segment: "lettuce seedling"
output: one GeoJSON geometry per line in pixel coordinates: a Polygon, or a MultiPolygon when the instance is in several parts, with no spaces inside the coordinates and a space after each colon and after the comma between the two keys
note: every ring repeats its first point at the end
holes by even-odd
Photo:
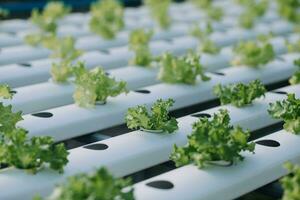
{"type": "Polygon", "coordinates": [[[11,89],[8,85],[0,85],[0,98],[7,99],[12,99],[13,95],[13,91],[11,89]]]}
{"type": "Polygon", "coordinates": [[[183,147],[179,147],[175,144],[171,154],[170,159],[174,161],[177,167],[189,164],[194,164],[200,168],[202,168],[216,161],[234,162],[239,161],[245,159],[241,154],[242,151],[247,151],[254,152],[255,144],[254,142],[247,143],[248,138],[249,140],[250,132],[242,130],[240,126],[234,127],[230,125],[230,118],[227,110],[220,110],[219,113],[213,115],[212,119],[210,121],[207,117],[201,118],[193,124],[193,129],[191,135],[188,136],[188,144],[183,147]]]}
{"type": "MultiPolygon", "coordinates": [[[[102,167],[92,173],[82,173],[69,177],[66,182],[56,187],[51,196],[46,199],[51,200],[55,200],[78,199],[85,199],[112,200],[134,200],[134,196],[133,191],[132,182],[130,178],[115,178],[106,168],[102,167]]],[[[40,197],[35,199],[43,199],[40,197]]]]}
{"type": "Polygon", "coordinates": [[[275,58],[275,53],[273,47],[270,43],[260,43],[252,41],[248,41],[246,42],[242,42],[237,45],[233,50],[236,55],[232,62],[233,65],[246,65],[250,67],[257,68],[261,66],[262,65],[266,64],[271,61],[275,58]]]}
{"type": "Polygon", "coordinates": [[[300,134],[300,99],[296,99],[295,94],[288,94],[287,100],[277,101],[274,103],[270,103],[270,107],[269,107],[268,111],[271,116],[276,119],[281,119],[285,122],[283,126],[286,131],[296,134],[300,134]]]}
{"type": "Polygon", "coordinates": [[[191,0],[191,2],[195,4],[198,8],[205,12],[209,19],[219,21],[223,17],[224,13],[222,8],[218,7],[213,5],[213,1],[211,0],[191,0]]]}
{"type": "Polygon", "coordinates": [[[56,63],[52,63],[52,66],[50,71],[52,78],[53,81],[57,83],[63,83],[67,82],[69,78],[73,75],[73,67],[77,65],[72,65],[72,63],[68,61],[63,60],[63,61],[56,63]]]}
{"type": "Polygon", "coordinates": [[[288,162],[284,164],[284,167],[287,169],[290,174],[284,177],[280,180],[280,182],[284,191],[283,196],[281,199],[284,200],[299,200],[300,192],[299,194],[300,188],[300,169],[299,165],[295,165],[290,162],[288,162]]]}
{"type": "Polygon", "coordinates": [[[299,84],[300,82],[300,58],[294,61],[294,66],[295,64],[298,68],[298,69],[289,80],[289,83],[292,85],[299,84]]]}
{"type": "Polygon", "coordinates": [[[168,29],[171,24],[171,20],[169,14],[169,8],[171,1],[172,0],[162,0],[164,1],[158,0],[145,0],[144,2],[146,5],[150,10],[151,15],[158,24],[162,29],[168,29]]]}
{"type": "Polygon", "coordinates": [[[108,97],[114,97],[124,92],[127,93],[128,91],[126,88],[126,82],[122,81],[118,82],[113,78],[107,76],[104,70],[99,67],[89,71],[85,68],[83,63],[81,63],[77,66],[73,70],[75,77],[75,91],[73,95],[75,102],[78,106],[87,108],[92,107],[98,102],[105,103],[108,97]]]}
{"type": "Polygon", "coordinates": [[[149,46],[149,41],[150,41],[153,34],[153,31],[146,31],[143,29],[136,29],[131,32],[129,38],[129,49],[135,52],[135,56],[129,63],[133,65],[142,66],[146,67],[150,66],[150,65],[152,61],[152,55],[149,46]]]}
{"type": "Polygon", "coordinates": [[[185,55],[180,57],[176,57],[171,54],[167,52],[162,55],[158,60],[159,60],[160,70],[158,75],[158,79],[164,82],[169,83],[177,83],[192,84],[190,85],[196,84],[198,76],[204,81],[206,81],[210,80],[210,78],[204,74],[204,69],[202,65],[200,63],[200,56],[195,53],[191,52],[190,52],[185,55]]]}
{"type": "MultiPolygon", "coordinates": [[[[12,105],[5,106],[0,101],[0,164],[2,164],[15,167],[19,169],[24,169],[36,173],[40,169],[46,165],[52,169],[63,173],[63,167],[67,164],[68,160],[67,157],[68,153],[63,144],[59,144],[55,145],[53,139],[50,137],[45,136],[29,138],[25,129],[17,127],[16,124],[22,120],[22,112],[12,112],[12,105]]],[[[13,94],[10,89],[6,86],[4,86],[5,90],[4,97],[9,93],[8,99],[9,97],[10,99],[13,94]]]]}
{"type": "Polygon", "coordinates": [[[217,97],[220,98],[221,104],[223,105],[227,104],[231,104],[237,107],[243,107],[250,104],[257,98],[264,96],[267,90],[261,82],[260,80],[256,80],[252,81],[248,84],[239,83],[235,84],[230,84],[226,86],[222,86],[221,84],[217,84],[214,88],[214,92],[217,97]]]}
{"type": "Polygon", "coordinates": [[[174,103],[174,99],[169,99],[165,101],[164,102],[161,98],[155,102],[151,108],[151,112],[149,113],[146,107],[147,106],[142,105],[136,106],[138,107],[129,108],[125,117],[125,120],[129,129],[142,129],[152,131],[160,131],[164,132],[171,133],[175,132],[178,128],[178,123],[175,117],[170,117],[169,112],[170,107],[172,107],[174,103]]]}
{"type": "Polygon", "coordinates": [[[300,21],[300,15],[299,10],[300,4],[299,0],[277,0],[277,5],[278,13],[284,18],[290,21],[290,22],[299,23],[300,21]]]}
{"type": "Polygon", "coordinates": [[[74,60],[80,56],[81,54],[82,56],[82,51],[79,50],[75,48],[75,40],[73,37],[69,36],[62,38],[57,38],[57,42],[52,46],[48,45],[49,47],[52,51],[52,53],[51,57],[56,58],[58,58],[65,61],[65,62],[69,62],[74,60]]]}
{"type": "Polygon", "coordinates": [[[288,49],[288,52],[300,52],[300,39],[292,43],[287,41],[286,40],[286,45],[288,49]]]}
{"type": "Polygon", "coordinates": [[[123,29],[124,25],[124,23],[123,19],[124,13],[123,6],[116,0],[100,0],[95,3],[92,4],[91,9],[91,16],[92,16],[89,23],[90,30],[95,33],[106,39],[113,39],[119,31],[123,29]]]}
{"type": "Polygon", "coordinates": [[[206,27],[204,30],[202,29],[198,26],[197,25],[192,28],[189,34],[198,39],[200,43],[199,47],[199,51],[205,53],[212,54],[216,54],[220,52],[220,49],[209,37],[213,31],[213,29],[210,23],[208,23],[207,22],[206,27]]]}

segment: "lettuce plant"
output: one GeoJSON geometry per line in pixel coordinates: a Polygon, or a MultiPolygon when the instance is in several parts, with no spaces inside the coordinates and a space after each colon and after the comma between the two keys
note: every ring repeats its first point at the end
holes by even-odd
{"type": "Polygon", "coordinates": [[[141,129],[153,131],[160,131],[170,133],[172,133],[178,129],[178,123],[175,117],[170,117],[169,112],[169,108],[174,105],[174,101],[173,99],[169,99],[165,101],[164,102],[161,98],[155,102],[151,108],[151,112],[149,113],[146,107],[147,106],[142,105],[136,106],[138,107],[129,108],[125,117],[125,120],[129,129],[141,129]]]}
{"type": "Polygon", "coordinates": [[[17,127],[17,123],[22,120],[22,112],[18,112],[14,113],[11,105],[6,106],[0,102],[0,163],[8,166],[26,170],[35,173],[40,169],[44,167],[48,166],[52,169],[63,173],[63,167],[67,164],[68,160],[67,158],[68,154],[67,150],[65,148],[64,144],[55,144],[52,138],[47,136],[33,137],[29,138],[25,129],[17,127]]]}
{"type": "Polygon", "coordinates": [[[214,92],[216,96],[221,99],[220,100],[222,105],[227,104],[231,104],[237,107],[242,107],[251,104],[255,99],[265,95],[266,90],[264,86],[261,82],[260,80],[256,80],[252,81],[248,84],[239,83],[235,84],[230,84],[226,86],[222,86],[221,84],[216,85],[214,88],[214,92]]]}
{"type": "Polygon", "coordinates": [[[299,10],[300,4],[299,0],[277,0],[278,13],[284,18],[290,21],[295,23],[299,23],[300,21],[300,15],[299,10]]]}
{"type": "Polygon", "coordinates": [[[219,21],[223,17],[224,13],[222,8],[218,7],[213,5],[213,0],[191,0],[192,4],[193,3],[199,8],[205,12],[209,19],[219,21]]]}
{"type": "MultiPolygon", "coordinates": [[[[92,173],[82,173],[69,177],[66,182],[57,186],[50,197],[45,199],[50,200],[83,199],[115,200],[134,200],[133,188],[131,179],[127,178],[125,179],[119,178],[115,178],[106,168],[102,167],[92,173]]],[[[41,196],[34,199],[37,200],[42,200],[41,196]]]]}
{"type": "Polygon", "coordinates": [[[297,41],[292,43],[287,41],[286,43],[288,50],[288,52],[300,52],[300,39],[298,40],[297,41]]]}
{"type": "Polygon", "coordinates": [[[288,162],[284,164],[284,166],[288,171],[290,174],[284,177],[280,180],[280,182],[284,191],[284,193],[282,199],[283,200],[298,200],[299,198],[300,192],[299,194],[300,188],[300,169],[299,165],[295,165],[290,162],[288,162]]]}
{"type": "Polygon", "coordinates": [[[162,29],[168,29],[171,24],[171,20],[169,14],[169,8],[171,1],[172,0],[162,0],[164,1],[158,0],[145,0],[144,2],[149,9],[151,14],[154,19],[162,29]]]}
{"type": "Polygon", "coordinates": [[[281,101],[277,101],[274,103],[270,103],[270,105],[268,111],[271,116],[276,119],[281,119],[285,122],[283,126],[286,131],[296,134],[300,134],[300,99],[296,99],[295,94],[288,94],[288,95],[287,99],[281,101]]]}
{"type": "Polygon", "coordinates": [[[148,31],[148,32],[143,29],[135,29],[137,30],[133,30],[130,34],[129,41],[129,49],[135,52],[135,56],[131,61],[130,59],[130,64],[136,65],[138,66],[142,66],[149,67],[152,61],[152,55],[149,46],[149,41],[150,41],[153,34],[153,31],[148,31]]]}
{"type": "Polygon", "coordinates": [[[298,69],[289,80],[289,83],[292,85],[299,84],[300,82],[300,58],[296,60],[295,59],[294,63],[298,68],[298,69]]]}
{"type": "Polygon", "coordinates": [[[250,67],[257,68],[261,66],[262,65],[266,64],[271,61],[275,58],[275,53],[273,47],[270,43],[260,43],[252,41],[248,41],[246,42],[242,42],[237,45],[233,50],[235,54],[235,58],[232,60],[232,64],[235,65],[246,65],[250,67]]]}
{"type": "Polygon", "coordinates": [[[204,81],[206,81],[210,80],[210,78],[204,74],[204,70],[202,65],[200,63],[200,56],[195,53],[191,52],[189,52],[189,53],[185,55],[180,57],[176,57],[169,53],[164,53],[159,59],[160,70],[158,75],[158,79],[164,82],[169,83],[177,83],[192,84],[190,85],[196,84],[198,76],[204,81]]]}
{"type": "Polygon", "coordinates": [[[52,45],[50,44],[47,46],[52,50],[52,54],[51,57],[56,58],[58,58],[66,62],[69,62],[74,60],[80,56],[81,54],[82,56],[82,51],[79,50],[75,48],[75,40],[73,37],[69,36],[62,38],[56,38],[56,42],[53,44],[52,45]]]}
{"type": "Polygon", "coordinates": [[[7,99],[12,99],[13,95],[13,93],[11,89],[8,85],[0,85],[0,98],[7,99]]]}
{"type": "Polygon", "coordinates": [[[105,103],[108,97],[114,97],[124,92],[127,93],[128,91],[126,88],[126,82],[122,81],[118,82],[113,78],[107,76],[104,70],[99,67],[89,71],[85,68],[83,62],[73,69],[75,77],[75,91],[73,95],[76,104],[81,107],[89,108],[94,106],[98,102],[105,103]]]}
{"type": "Polygon", "coordinates": [[[68,81],[68,77],[69,79],[73,74],[73,67],[77,66],[76,65],[72,65],[72,63],[68,61],[60,61],[62,62],[54,63],[56,62],[52,63],[52,64],[50,72],[52,77],[52,80],[57,83],[64,83],[68,81]]]}
{"type": "Polygon", "coordinates": [[[177,167],[189,164],[193,164],[200,168],[202,168],[216,161],[236,162],[237,161],[245,159],[241,154],[242,151],[247,151],[254,152],[255,145],[256,144],[252,142],[248,143],[247,141],[250,135],[249,131],[244,131],[240,126],[234,127],[230,125],[230,118],[227,110],[220,110],[219,113],[213,115],[212,119],[210,121],[207,117],[201,118],[193,124],[193,129],[191,135],[188,136],[188,141],[187,146],[179,147],[175,144],[171,154],[170,159],[174,161],[177,167]]]}
{"type": "Polygon", "coordinates": [[[123,29],[124,25],[123,17],[124,15],[123,6],[116,0],[100,0],[91,5],[91,16],[92,16],[89,23],[90,30],[95,33],[106,39],[113,39],[119,31],[123,29]]]}

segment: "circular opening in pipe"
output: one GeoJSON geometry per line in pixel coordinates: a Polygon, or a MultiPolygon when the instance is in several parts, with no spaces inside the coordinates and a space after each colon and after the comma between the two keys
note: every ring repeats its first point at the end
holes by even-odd
{"type": "Polygon", "coordinates": [[[108,145],[101,143],[95,143],[97,144],[93,144],[85,146],[83,148],[91,150],[104,150],[108,148],[108,145]]]}
{"type": "Polygon", "coordinates": [[[152,93],[148,90],[140,89],[142,90],[134,90],[134,92],[145,94],[147,94],[152,93]]]}
{"type": "Polygon", "coordinates": [[[19,65],[23,67],[29,67],[33,66],[29,63],[20,63],[17,65],[19,65]]]}
{"type": "Polygon", "coordinates": [[[161,180],[157,180],[159,181],[153,181],[145,184],[147,185],[147,186],[159,189],[163,189],[166,190],[174,188],[174,184],[169,181],[161,180]]]}
{"type": "Polygon", "coordinates": [[[33,116],[43,118],[49,118],[53,117],[53,114],[49,112],[41,112],[39,113],[35,113],[31,115],[33,116]]]}
{"type": "Polygon", "coordinates": [[[264,140],[259,140],[255,142],[257,144],[269,147],[279,147],[280,145],[280,143],[274,140],[266,139],[264,140]]]}
{"type": "Polygon", "coordinates": [[[198,114],[194,114],[190,116],[200,118],[206,118],[204,117],[209,118],[212,116],[210,114],[206,113],[196,113],[198,114]]]}
{"type": "Polygon", "coordinates": [[[287,92],[283,91],[272,91],[272,93],[280,94],[287,95],[287,92]]]}
{"type": "Polygon", "coordinates": [[[225,74],[221,72],[210,72],[210,73],[220,76],[225,76],[225,74]]]}

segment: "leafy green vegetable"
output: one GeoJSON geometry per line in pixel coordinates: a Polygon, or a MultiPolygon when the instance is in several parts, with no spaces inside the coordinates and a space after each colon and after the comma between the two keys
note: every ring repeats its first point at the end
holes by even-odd
{"type": "Polygon", "coordinates": [[[151,108],[151,113],[149,113],[146,107],[147,106],[141,105],[133,108],[129,108],[126,115],[125,120],[127,124],[127,127],[131,129],[138,129],[140,128],[148,130],[156,130],[165,132],[172,133],[178,129],[178,123],[176,119],[177,118],[171,117],[169,115],[169,108],[174,105],[174,101],[173,99],[169,99],[165,101],[162,100],[162,99],[158,99],[151,108]]]}
{"type": "Polygon", "coordinates": [[[56,32],[57,26],[57,20],[63,17],[70,12],[71,8],[66,6],[61,2],[49,2],[41,13],[37,10],[35,8],[32,12],[30,20],[31,20],[33,24],[37,25],[39,28],[45,32],[52,32],[52,33],[56,32]]]}
{"type": "Polygon", "coordinates": [[[194,164],[200,168],[202,168],[214,161],[222,161],[233,162],[245,159],[240,153],[242,151],[248,151],[253,152],[255,147],[255,143],[246,143],[250,135],[249,131],[243,131],[241,127],[234,127],[230,125],[230,118],[227,110],[220,110],[218,114],[214,114],[212,119],[210,121],[207,117],[201,118],[193,124],[193,129],[192,133],[188,137],[188,144],[183,147],[179,147],[175,144],[171,154],[170,159],[174,161],[177,166],[181,166],[189,164],[194,164]]]}
{"type": "Polygon", "coordinates": [[[73,97],[75,102],[78,106],[87,108],[92,107],[97,103],[95,102],[100,102],[105,103],[108,97],[114,97],[124,92],[127,93],[128,91],[126,88],[126,82],[122,81],[118,82],[113,78],[108,77],[103,69],[99,68],[94,69],[89,71],[85,68],[83,63],[79,63],[78,66],[73,69],[75,76],[75,82],[76,88],[73,97]]]}
{"type": "Polygon", "coordinates": [[[135,52],[135,56],[131,61],[130,59],[130,64],[141,66],[150,66],[151,63],[153,59],[152,60],[152,55],[149,46],[149,41],[150,41],[153,34],[153,31],[149,31],[147,32],[143,30],[145,29],[135,29],[137,30],[133,30],[130,34],[129,43],[129,49],[135,52]]]}
{"type": "Polygon", "coordinates": [[[213,0],[191,0],[191,2],[197,6],[202,9],[205,9],[212,6],[213,0]]]}
{"type": "Polygon", "coordinates": [[[220,98],[221,103],[222,105],[227,104],[231,104],[238,107],[242,107],[250,104],[257,98],[258,98],[265,95],[266,90],[264,86],[261,82],[260,80],[256,80],[252,81],[248,84],[239,83],[237,84],[230,84],[226,86],[222,86],[221,84],[216,85],[214,88],[214,92],[218,98],[220,98]]]}
{"type": "Polygon", "coordinates": [[[240,43],[233,49],[236,55],[232,62],[233,65],[245,65],[256,68],[260,67],[260,66],[269,62],[275,58],[275,53],[273,47],[270,43],[260,43],[252,41],[248,41],[246,42],[242,42],[240,43]]]}
{"type": "Polygon", "coordinates": [[[191,35],[197,38],[200,42],[199,48],[200,52],[202,52],[212,54],[216,54],[220,52],[220,48],[216,46],[216,45],[209,37],[210,35],[213,31],[213,29],[210,23],[208,23],[207,22],[206,27],[203,31],[198,25],[194,26],[190,32],[191,35]]]}
{"type": "Polygon", "coordinates": [[[300,58],[296,60],[295,59],[294,63],[298,68],[298,69],[294,74],[289,80],[289,83],[292,85],[299,84],[300,82],[300,58]]]}
{"type": "Polygon", "coordinates": [[[54,142],[52,138],[47,136],[35,137],[28,139],[27,132],[26,130],[20,128],[16,128],[10,132],[6,132],[0,139],[0,148],[2,153],[0,155],[0,163],[4,163],[10,166],[13,166],[20,169],[25,169],[31,171],[35,173],[42,167],[47,163],[51,169],[63,172],[63,167],[68,163],[67,157],[68,153],[65,148],[64,144],[60,144],[54,145],[54,142]]]}
{"type": "Polygon", "coordinates": [[[57,41],[51,46],[51,44],[47,45],[52,51],[52,53],[51,57],[56,58],[61,58],[59,59],[66,61],[64,62],[68,62],[72,61],[82,55],[82,51],[79,50],[75,48],[75,40],[73,37],[69,36],[62,38],[56,38],[57,41]]]}
{"type": "Polygon", "coordinates": [[[106,39],[113,39],[119,31],[123,29],[124,25],[123,17],[124,13],[122,5],[116,0],[100,0],[95,3],[92,4],[91,9],[91,13],[92,17],[89,23],[90,29],[93,32],[101,36],[106,39]]]}
{"type": "Polygon", "coordinates": [[[183,56],[179,57],[174,57],[172,54],[168,53],[164,53],[159,59],[160,70],[158,75],[158,79],[164,82],[171,83],[197,84],[196,83],[197,81],[197,77],[200,76],[203,81],[207,81],[211,79],[205,75],[203,67],[200,63],[200,56],[195,53],[191,52],[189,52],[189,53],[183,56]]]}
{"type": "Polygon", "coordinates": [[[73,67],[74,67],[71,62],[66,61],[62,61],[58,63],[52,63],[51,71],[50,71],[52,78],[53,81],[57,83],[64,83],[68,81],[68,77],[69,78],[72,76],[73,72],[73,67]]]}
{"type": "Polygon", "coordinates": [[[169,14],[169,8],[171,1],[172,0],[162,0],[164,1],[158,0],[145,0],[144,3],[149,7],[151,14],[154,19],[159,25],[162,29],[168,29],[171,24],[171,20],[169,14]]]}
{"type": "Polygon", "coordinates": [[[25,36],[24,41],[28,44],[32,46],[38,46],[40,45],[49,49],[53,48],[53,45],[57,43],[57,39],[54,33],[45,33],[39,32],[37,33],[33,33],[25,36]]]}
{"type": "Polygon", "coordinates": [[[34,173],[46,164],[52,169],[62,172],[64,167],[68,161],[67,158],[68,153],[63,144],[54,145],[54,142],[51,137],[33,137],[29,139],[27,135],[27,131],[25,129],[19,128],[15,125],[20,121],[23,120],[21,112],[13,113],[11,105],[5,106],[0,102],[0,164],[4,164],[9,166],[13,166],[20,169],[25,169],[34,172],[34,173]]]}
{"type": "Polygon", "coordinates": [[[300,39],[298,40],[297,41],[293,43],[287,42],[286,43],[288,50],[288,52],[300,52],[300,39]]]}
{"type": "MultiPolygon", "coordinates": [[[[60,185],[55,189],[50,197],[46,198],[48,200],[79,200],[86,199],[93,200],[91,199],[104,200],[134,200],[133,188],[131,179],[127,178],[126,179],[116,178],[112,176],[106,168],[102,167],[97,170],[92,174],[82,173],[69,177],[66,183],[60,185]]],[[[40,200],[43,198],[35,198],[40,200]]]]}
{"type": "Polygon", "coordinates": [[[288,94],[287,100],[277,101],[274,103],[270,103],[270,107],[269,107],[268,111],[271,116],[276,119],[283,119],[284,123],[283,128],[289,132],[296,134],[300,134],[300,99],[296,99],[295,94],[288,94]]]}
{"type": "Polygon", "coordinates": [[[300,4],[299,0],[277,0],[278,13],[284,18],[292,22],[298,23],[299,21],[300,23],[300,14],[298,11],[300,4]]]}
{"type": "Polygon", "coordinates": [[[204,11],[208,17],[210,19],[219,21],[223,17],[224,13],[222,9],[223,8],[218,7],[213,5],[213,1],[211,0],[192,0],[190,1],[196,5],[196,6],[204,11]]]}
{"type": "Polygon", "coordinates": [[[265,13],[269,5],[269,4],[268,0],[262,0],[257,2],[250,0],[252,1],[247,1],[244,3],[243,4],[245,7],[245,11],[240,15],[239,20],[239,24],[243,27],[249,29],[253,27],[254,23],[255,20],[259,17],[263,16],[265,13]]]}
{"type": "Polygon", "coordinates": [[[282,186],[284,190],[284,194],[283,195],[282,200],[299,200],[300,192],[300,169],[299,165],[295,165],[289,162],[288,162],[284,165],[287,170],[288,170],[290,174],[284,177],[280,180],[282,186]]]}
{"type": "Polygon", "coordinates": [[[0,98],[7,99],[12,99],[13,95],[13,93],[11,89],[8,85],[0,85],[0,98]]]}

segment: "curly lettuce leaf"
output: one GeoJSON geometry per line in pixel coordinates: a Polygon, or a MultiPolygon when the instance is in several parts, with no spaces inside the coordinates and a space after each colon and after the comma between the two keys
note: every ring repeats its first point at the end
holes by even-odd
{"type": "Polygon", "coordinates": [[[159,28],[165,29],[169,28],[171,24],[171,20],[169,14],[169,9],[171,1],[172,0],[162,0],[164,1],[158,0],[145,0],[144,2],[145,4],[150,10],[151,15],[158,24],[161,27],[159,28]]]}
{"type": "Polygon", "coordinates": [[[294,61],[294,66],[295,64],[298,68],[298,69],[289,80],[289,82],[291,85],[295,85],[300,83],[300,58],[294,61]]]}
{"type": "Polygon", "coordinates": [[[13,93],[11,89],[8,85],[0,85],[0,98],[7,99],[12,99],[13,95],[13,93]]]}
{"type": "Polygon", "coordinates": [[[290,174],[280,179],[280,182],[284,191],[283,195],[282,200],[298,200],[299,198],[300,192],[299,194],[300,188],[300,169],[299,165],[295,165],[290,162],[288,162],[284,164],[284,166],[288,171],[289,173],[290,174]]]}
{"type": "Polygon", "coordinates": [[[170,107],[174,105],[174,101],[173,99],[169,99],[165,101],[161,100],[163,99],[158,99],[153,105],[151,108],[151,112],[149,113],[146,107],[142,105],[136,106],[138,107],[129,108],[125,117],[125,120],[129,129],[138,129],[142,128],[148,130],[154,130],[161,131],[169,133],[172,133],[178,129],[178,124],[177,120],[173,117],[170,117],[169,112],[170,107]]]}

